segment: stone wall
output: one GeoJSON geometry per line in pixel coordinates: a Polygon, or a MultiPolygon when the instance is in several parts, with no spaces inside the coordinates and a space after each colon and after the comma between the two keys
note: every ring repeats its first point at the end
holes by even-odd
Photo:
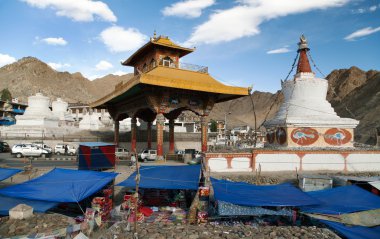
{"type": "Polygon", "coordinates": [[[258,170],[271,172],[276,171],[329,171],[350,172],[373,171],[380,171],[380,150],[373,150],[358,149],[354,150],[262,150],[260,151],[256,150],[251,153],[206,153],[206,164],[211,172],[245,172],[258,170]]]}

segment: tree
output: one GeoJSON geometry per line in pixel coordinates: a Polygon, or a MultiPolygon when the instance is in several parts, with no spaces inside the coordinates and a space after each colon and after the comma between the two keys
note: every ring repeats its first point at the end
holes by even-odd
{"type": "Polygon", "coordinates": [[[6,88],[4,89],[0,92],[1,96],[1,100],[4,101],[12,101],[12,96],[9,90],[7,89],[9,88],[6,88]]]}
{"type": "Polygon", "coordinates": [[[210,131],[213,132],[217,132],[217,122],[216,121],[211,119],[210,122],[210,131]]]}

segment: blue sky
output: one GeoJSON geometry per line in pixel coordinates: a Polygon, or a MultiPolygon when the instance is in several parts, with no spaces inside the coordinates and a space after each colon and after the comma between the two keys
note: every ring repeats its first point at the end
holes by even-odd
{"type": "Polygon", "coordinates": [[[255,90],[275,92],[280,89],[280,80],[285,78],[296,54],[298,38],[303,33],[307,37],[313,58],[321,70],[327,75],[331,70],[357,66],[363,70],[380,69],[380,1],[372,0],[218,0],[139,0],[105,0],[101,1],[79,0],[0,0],[0,24],[1,28],[0,47],[0,66],[11,63],[25,56],[34,56],[49,64],[58,71],[80,72],[85,76],[92,79],[111,73],[118,74],[132,72],[132,68],[119,65],[121,61],[127,59],[137,48],[147,42],[156,29],[158,35],[167,35],[174,41],[183,45],[197,48],[195,52],[183,58],[183,62],[207,66],[211,75],[222,82],[240,86],[253,86],[255,90]]]}

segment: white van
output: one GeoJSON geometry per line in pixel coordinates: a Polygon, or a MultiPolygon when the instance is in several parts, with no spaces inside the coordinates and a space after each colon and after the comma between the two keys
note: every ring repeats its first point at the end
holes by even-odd
{"type": "Polygon", "coordinates": [[[144,162],[148,160],[153,161],[157,159],[157,150],[146,149],[144,150],[140,153],[138,155],[139,159],[143,160],[144,162]]]}
{"type": "Polygon", "coordinates": [[[76,154],[77,152],[76,148],[74,146],[65,144],[57,144],[54,149],[54,153],[58,155],[64,154],[63,155],[66,153],[65,147],[67,147],[67,154],[72,156],[76,154]]]}
{"type": "Polygon", "coordinates": [[[129,155],[129,151],[125,148],[116,148],[115,153],[116,158],[121,159],[127,159],[129,155]]]}

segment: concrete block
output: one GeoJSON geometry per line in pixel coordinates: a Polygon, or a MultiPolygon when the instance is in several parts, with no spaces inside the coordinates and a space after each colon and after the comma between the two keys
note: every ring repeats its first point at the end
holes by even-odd
{"type": "Polygon", "coordinates": [[[33,207],[31,207],[25,204],[20,204],[15,207],[9,210],[9,213],[10,219],[25,219],[33,216],[33,207]]]}

